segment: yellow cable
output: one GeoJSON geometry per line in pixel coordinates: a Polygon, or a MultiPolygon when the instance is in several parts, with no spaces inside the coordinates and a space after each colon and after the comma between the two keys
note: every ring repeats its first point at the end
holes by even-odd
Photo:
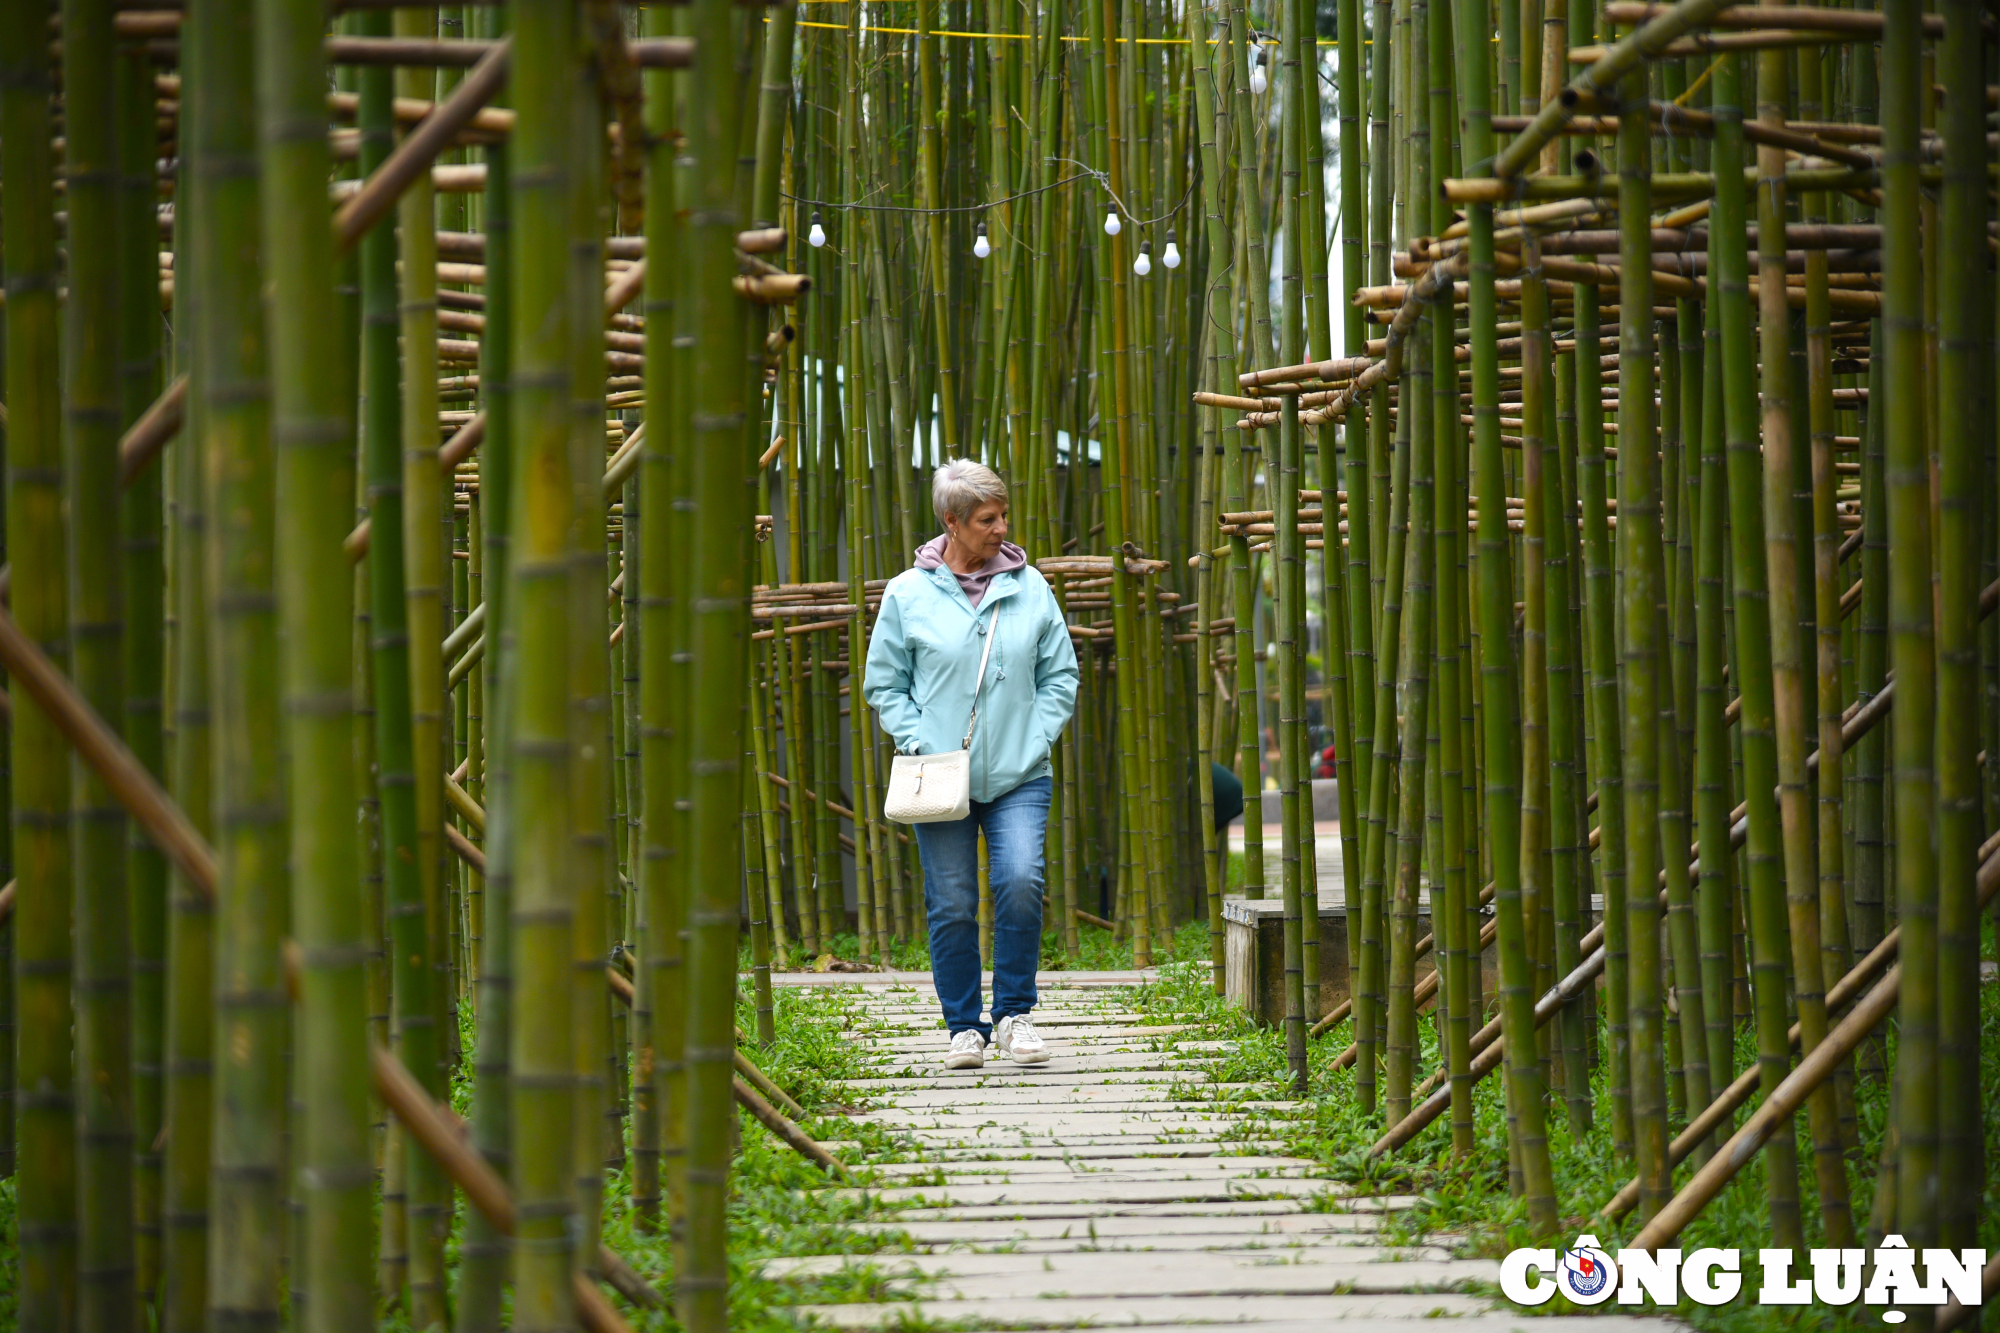
{"type": "Polygon", "coordinates": [[[1714,60],[1690,86],[1674,99],[1674,104],[1678,106],[1686,106],[1691,99],[1711,77],[1725,56],[1717,56],[1714,60]]]}

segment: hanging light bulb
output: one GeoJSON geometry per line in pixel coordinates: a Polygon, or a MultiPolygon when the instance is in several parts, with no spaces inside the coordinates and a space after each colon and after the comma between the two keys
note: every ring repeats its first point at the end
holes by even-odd
{"type": "Polygon", "coordinates": [[[1168,270],[1178,269],[1182,258],[1176,243],[1176,235],[1174,229],[1168,228],[1166,244],[1162,257],[1162,262],[1168,270]]]}
{"type": "Polygon", "coordinates": [[[991,253],[992,248],[988,239],[986,223],[980,222],[976,227],[973,251],[975,257],[982,260],[988,257],[991,253]]]}
{"type": "Polygon", "coordinates": [[[827,237],[819,214],[816,210],[812,215],[808,238],[809,245],[815,248],[822,248],[826,243],[827,237]]]}
{"type": "Polygon", "coordinates": [[[1115,208],[1110,208],[1107,213],[1103,226],[1104,233],[1109,236],[1118,236],[1122,230],[1122,223],[1115,208]]]}
{"type": "Polygon", "coordinates": [[[1150,240],[1142,240],[1138,255],[1134,261],[1133,268],[1134,273],[1142,277],[1149,275],[1152,268],[1150,253],[1150,240]]]}
{"type": "Polygon", "coordinates": [[[1250,77],[1250,88],[1254,95],[1262,96],[1268,88],[1267,55],[1260,46],[1256,56],[1256,61],[1250,77]]]}

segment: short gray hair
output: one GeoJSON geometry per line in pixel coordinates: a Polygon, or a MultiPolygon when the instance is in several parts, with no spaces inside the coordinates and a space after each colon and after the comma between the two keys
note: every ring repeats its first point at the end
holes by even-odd
{"type": "Polygon", "coordinates": [[[963,523],[969,521],[974,511],[984,503],[1007,500],[1008,490],[1005,481],[989,467],[969,459],[953,459],[938,467],[934,473],[931,487],[934,513],[942,525],[950,515],[963,523]]]}

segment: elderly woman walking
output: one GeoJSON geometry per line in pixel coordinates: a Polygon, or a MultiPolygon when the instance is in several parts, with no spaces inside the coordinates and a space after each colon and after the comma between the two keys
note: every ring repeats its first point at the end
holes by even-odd
{"type": "Polygon", "coordinates": [[[1045,1062],[1049,1051],[1032,1022],[1041,940],[1045,834],[1051,794],[1049,751],[1073,712],[1079,670],[1063,616],[1045,580],[1008,535],[1007,485],[991,469],[970,460],[954,460],[937,469],[932,482],[933,509],[946,531],[917,549],[914,566],[888,583],[868,647],[865,696],[901,754],[943,754],[960,748],[975,705],[979,719],[970,744],[970,813],[961,820],[915,824],[923,871],[934,982],[951,1037],[945,1064],[954,1069],[983,1066],[988,1040],[1018,1064],[1045,1062]],[[978,938],[978,834],[987,839],[993,918],[993,996],[990,1026],[983,1016],[978,938]]]}

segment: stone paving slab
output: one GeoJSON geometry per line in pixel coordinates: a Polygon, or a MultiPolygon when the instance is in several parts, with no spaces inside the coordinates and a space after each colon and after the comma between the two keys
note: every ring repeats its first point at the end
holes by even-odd
{"type": "MultiPolygon", "coordinates": [[[[846,1087],[875,1098],[894,1093],[944,1087],[980,1089],[1028,1084],[1053,1087],[1102,1085],[1104,1069],[1125,1057],[1109,1056],[1090,1060],[1090,1071],[1044,1066],[1009,1066],[969,1079],[953,1076],[981,1071],[920,1071],[906,1075],[888,1075],[849,1080],[846,1087]]],[[[1191,1062],[1163,1067],[1158,1057],[1147,1057],[1144,1066],[1119,1068],[1120,1080],[1128,1085],[1165,1084],[1198,1080],[1203,1072],[1203,1063],[1191,1062]]]]}
{"type": "MultiPolygon", "coordinates": [[[[1279,1152],[1284,1145],[1272,1140],[1213,1142],[1179,1138],[1154,1142],[1109,1141],[1102,1143],[1070,1143],[1029,1147],[999,1144],[958,1146],[955,1139],[941,1137],[921,1146],[926,1164],[955,1163],[982,1164],[1004,1162],[1030,1163],[1040,1161],[1088,1163],[1133,1159],[1144,1160],[1228,1159],[1279,1152]]],[[[856,1149],[859,1143],[828,1142],[822,1145],[835,1152],[856,1149]]]]}
{"type": "MultiPolygon", "coordinates": [[[[983,1248],[968,1242],[927,1246],[914,1252],[897,1255],[812,1256],[769,1260],[762,1269],[770,1277],[824,1276],[864,1267],[887,1277],[982,1276],[982,1270],[965,1268],[971,1262],[1005,1260],[1008,1266],[998,1272],[1015,1272],[1021,1268],[1017,1255],[1030,1253],[1054,1256],[1051,1263],[1080,1261],[1091,1255],[1108,1254],[1129,1258],[1158,1255],[1158,1262],[1182,1265],[1219,1260],[1249,1261],[1260,1264],[1451,1262],[1453,1254],[1444,1246],[1385,1246],[1375,1236],[1332,1233],[1261,1236],[1253,1234],[1185,1234],[1161,1236],[1112,1237],[1086,1234],[1059,1239],[1015,1240],[983,1248]]],[[[933,1295],[954,1295],[949,1285],[929,1289],[933,1295]]]]}
{"type": "Polygon", "coordinates": [[[959,1184],[940,1186],[914,1186],[840,1191],[844,1195],[870,1195],[882,1203],[926,1202],[931,1206],[1016,1204],[1021,1205],[1083,1203],[1112,1205],[1157,1202],[1246,1200],[1281,1197],[1310,1198],[1333,1189],[1333,1182],[1317,1180],[1249,1179],[1099,1181],[1087,1177],[1047,1184],[1032,1182],[998,1185],[959,1184]]]}
{"type": "MultiPolygon", "coordinates": [[[[1261,1322],[1259,1317],[1290,1320],[1315,1325],[1358,1318],[1393,1318],[1403,1321],[1483,1313],[1489,1304],[1480,1298],[1450,1293],[1386,1293],[1312,1296],[1266,1296],[1252,1304],[1239,1297],[1171,1297],[1096,1299],[1086,1297],[1044,1298],[1029,1294],[982,1300],[929,1300],[872,1304],[803,1306],[797,1312],[840,1328],[892,1327],[905,1319],[972,1320],[1021,1328],[1047,1328],[1261,1322]]],[[[1405,1333],[1421,1333],[1404,1322],[1405,1333]]]]}
{"type": "Polygon", "coordinates": [[[1255,1215],[1216,1214],[1194,1215],[1103,1216],[1081,1220],[1070,1218],[981,1220],[955,1217],[909,1222],[907,1213],[891,1220],[858,1224],[859,1230],[908,1235],[918,1244],[1007,1244],[1023,1241],[1091,1241],[1219,1237],[1245,1243],[1311,1237],[1338,1238],[1344,1244],[1372,1243],[1381,1230],[1380,1215],[1348,1213],[1291,1213],[1255,1215]]]}
{"type": "Polygon", "coordinates": [[[1045,1255],[1026,1265],[1015,1253],[954,1253],[883,1256],[816,1256],[774,1261],[766,1269],[776,1274],[824,1275],[864,1266],[888,1277],[891,1283],[932,1299],[983,1300],[1013,1296],[1027,1273],[1041,1293],[1092,1297],[1229,1296],[1368,1294],[1442,1288],[1471,1281],[1498,1282],[1500,1266],[1495,1261],[1436,1258],[1398,1258],[1386,1261],[1349,1254],[1332,1257],[1325,1251],[1282,1252],[1238,1249],[1194,1252],[1110,1251],[1045,1255]]]}
{"type": "MultiPolygon", "coordinates": [[[[859,972],[787,972],[774,970],[770,975],[773,984],[802,986],[845,985],[872,988],[884,986],[929,989],[933,980],[928,972],[881,971],[859,972]]],[[[1046,970],[1036,973],[1037,990],[1045,988],[1118,990],[1156,982],[1159,974],[1155,969],[1114,971],[1046,970]]],[[[990,991],[992,973],[983,973],[982,984],[990,991]]]]}
{"type": "MultiPolygon", "coordinates": [[[[1631,1315],[1566,1316],[1552,1329],[1546,1318],[1498,1312],[1479,1314],[1450,1313],[1449,1333],[1688,1333],[1688,1326],[1672,1318],[1631,1315]]],[[[1114,1327],[1131,1330],[1240,1328],[1253,1325],[1257,1333],[1325,1333],[1325,1319],[1288,1318],[1258,1319],[1256,1313],[1239,1311],[1235,1315],[1192,1322],[1169,1319],[1157,1323],[1148,1321],[1141,1311],[1135,1321],[1102,1319],[1086,1324],[1077,1322],[1061,1325],[1002,1319],[988,1323],[994,1333],[1018,1333],[1054,1327],[1114,1327]]],[[[1417,1333],[1408,1317],[1344,1314],[1337,1316],[1342,1333],[1417,1333]]],[[[818,1309],[855,1309],[864,1307],[810,1307],[818,1309]]]]}
{"type": "MultiPolygon", "coordinates": [[[[1110,1204],[1094,1201],[1040,1205],[1004,1204],[907,1209],[893,1214],[900,1221],[933,1221],[959,1218],[992,1220],[1081,1219],[1112,1217],[1141,1217],[1154,1218],[1200,1216],[1301,1215],[1300,1203],[1294,1198],[1189,1201],[1149,1204],[1110,1204]]],[[[1316,1201],[1320,1208],[1368,1215],[1378,1219],[1387,1212],[1407,1210],[1419,1202],[1415,1197],[1374,1196],[1316,1201]],[[1396,1201],[1394,1209],[1381,1202],[1385,1198],[1396,1201]]]]}
{"type": "Polygon", "coordinates": [[[1095,1179],[1117,1173],[1174,1174],[1231,1174],[1264,1171],[1292,1174],[1317,1168],[1296,1158],[1259,1155],[1227,1157],[1203,1157],[1164,1161],[1142,1157],[1115,1157],[1073,1161],[1059,1158],[971,1161],[959,1160],[944,1164],[934,1160],[879,1165],[873,1169],[878,1176],[909,1176],[944,1169],[949,1178],[966,1178],[998,1172],[1017,1178],[1046,1177],[1095,1179]]]}

